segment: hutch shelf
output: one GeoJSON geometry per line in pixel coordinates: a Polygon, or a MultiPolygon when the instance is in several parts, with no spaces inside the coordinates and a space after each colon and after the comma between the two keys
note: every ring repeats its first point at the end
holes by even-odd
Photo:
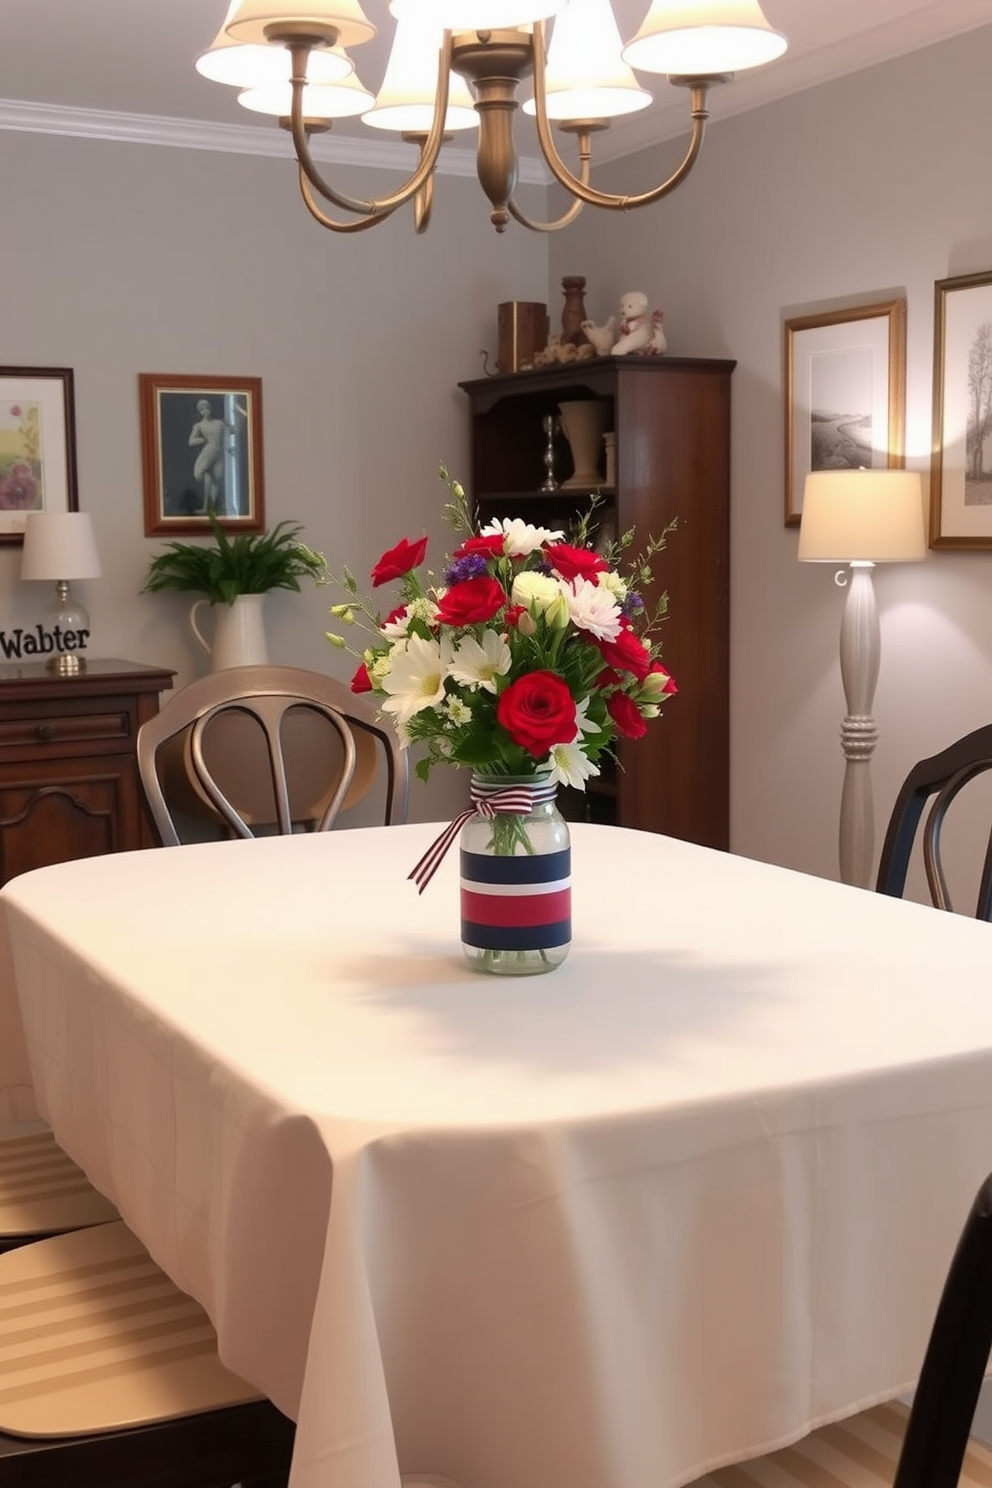
{"type": "Polygon", "coordinates": [[[470,491],[482,520],[509,515],[567,529],[588,506],[593,487],[568,487],[573,470],[568,443],[561,432],[555,437],[552,473],[559,488],[546,491],[547,417],[557,418],[561,402],[596,399],[606,404],[605,429],[615,435],[615,484],[606,487],[605,443],[601,457],[598,543],[634,528],[634,553],[674,520],[678,524],[653,564],[658,591],[668,591],[670,609],[662,631],[664,661],[680,687],[641,740],[622,742],[616,769],[589,783],[587,793],[562,792],[565,815],[659,832],[725,850],[729,840],[729,508],[730,382],[735,363],[728,360],[609,356],[459,383],[469,398],[471,425],[470,491]]]}

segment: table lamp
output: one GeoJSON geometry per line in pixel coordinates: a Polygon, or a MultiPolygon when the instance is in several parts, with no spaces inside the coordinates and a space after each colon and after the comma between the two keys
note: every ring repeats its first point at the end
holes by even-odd
{"type": "Polygon", "coordinates": [[[839,840],[841,881],[868,888],[873,860],[874,827],[870,764],[878,734],[871,712],[880,663],[880,630],[872,573],[875,563],[920,561],[926,556],[921,477],[916,471],[847,469],[810,472],[805,481],[798,554],[799,560],[850,564],[850,574],[839,572],[834,581],[848,589],[840,635],[840,665],[847,710],[840,734],[846,762],[841,804],[839,840]]]}
{"type": "Polygon", "coordinates": [[[101,577],[101,567],[89,513],[71,512],[32,512],[27,515],[21,563],[21,578],[25,580],[55,580],[55,597],[42,613],[39,626],[43,636],[52,640],[52,649],[47,665],[50,670],[66,673],[75,673],[85,668],[85,658],[78,654],[89,636],[89,615],[70,592],[70,580],[101,577]]]}

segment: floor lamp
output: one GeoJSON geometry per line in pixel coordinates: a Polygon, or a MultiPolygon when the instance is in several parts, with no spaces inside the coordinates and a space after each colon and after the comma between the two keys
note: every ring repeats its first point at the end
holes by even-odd
{"type": "Polygon", "coordinates": [[[851,572],[839,571],[834,581],[848,589],[840,634],[840,665],[847,710],[840,734],[846,763],[840,811],[839,844],[841,882],[862,887],[870,885],[874,851],[874,825],[870,761],[878,738],[872,708],[880,661],[880,629],[872,575],[875,563],[919,561],[927,555],[920,474],[903,470],[847,470],[815,471],[806,476],[798,554],[799,560],[848,564],[851,572]]]}

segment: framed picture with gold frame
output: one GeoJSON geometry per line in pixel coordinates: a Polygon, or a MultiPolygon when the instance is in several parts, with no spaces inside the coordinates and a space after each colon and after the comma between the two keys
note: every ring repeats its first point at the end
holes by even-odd
{"type": "Polygon", "coordinates": [[[211,514],[227,532],[259,533],[265,530],[263,479],[261,378],[174,374],[139,374],[145,529],[146,536],[209,534],[211,514]]]}
{"type": "Polygon", "coordinates": [[[901,468],[904,462],[906,301],[903,297],[787,319],[785,323],[785,526],[800,526],[805,475],[813,470],[853,468],[901,468]]]}
{"type": "Polygon", "coordinates": [[[992,271],[941,280],[935,283],[933,413],[930,530],[930,546],[935,549],[992,549],[992,271]]]}

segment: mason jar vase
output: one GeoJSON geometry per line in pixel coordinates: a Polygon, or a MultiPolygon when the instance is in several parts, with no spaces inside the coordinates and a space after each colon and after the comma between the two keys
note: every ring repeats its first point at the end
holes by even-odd
{"type": "Polygon", "coordinates": [[[568,824],[556,809],[556,788],[540,777],[491,776],[476,772],[472,778],[472,798],[476,803],[487,801],[510,787],[527,789],[531,798],[524,809],[505,811],[495,802],[495,816],[476,814],[467,821],[460,834],[461,895],[461,936],[464,953],[473,968],[488,974],[514,976],[539,974],[553,970],[566,959],[571,941],[570,840],[568,824]]]}

